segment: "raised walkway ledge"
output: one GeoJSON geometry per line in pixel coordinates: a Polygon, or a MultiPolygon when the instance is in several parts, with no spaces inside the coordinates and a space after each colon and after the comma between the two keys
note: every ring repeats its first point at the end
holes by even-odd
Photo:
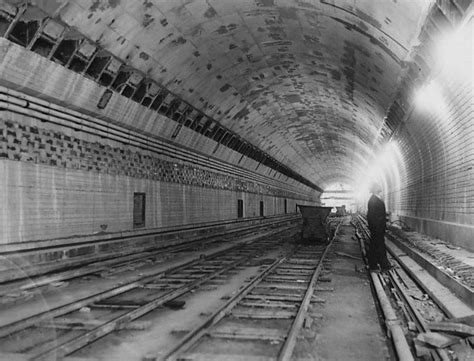
{"type": "Polygon", "coordinates": [[[447,288],[464,302],[474,311],[474,253],[461,247],[453,245],[445,241],[427,236],[416,232],[402,230],[391,226],[386,236],[389,240],[388,248],[391,242],[410,257],[443,286],[447,288]]]}

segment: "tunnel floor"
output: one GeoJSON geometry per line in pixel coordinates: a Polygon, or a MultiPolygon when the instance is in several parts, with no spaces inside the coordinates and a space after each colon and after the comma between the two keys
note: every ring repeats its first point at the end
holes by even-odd
{"type": "Polygon", "coordinates": [[[339,229],[339,233],[335,240],[331,257],[330,276],[331,282],[327,283],[330,291],[322,295],[326,302],[314,306],[315,323],[314,340],[306,339],[303,343],[307,352],[307,359],[322,360],[365,360],[370,361],[387,360],[391,358],[387,344],[386,334],[383,330],[372,293],[369,279],[362,258],[359,245],[355,239],[353,227],[346,224],[339,229]]]}
{"type": "MultiPolygon", "coordinates": [[[[354,232],[353,227],[347,225],[341,228],[329,258],[327,282],[323,282],[316,292],[318,300],[310,305],[309,314],[313,322],[302,330],[294,354],[295,359],[308,360],[356,360],[377,361],[390,359],[385,335],[381,326],[370,287],[370,283],[361,260],[354,259],[335,253],[339,251],[353,255],[357,258],[361,258],[358,244],[353,240],[354,232]]],[[[91,347],[78,352],[77,356],[85,357],[98,356],[100,360],[142,360],[144,350],[154,350],[159,356],[170,343],[174,342],[215,309],[229,296],[235,293],[242,284],[255,273],[257,266],[247,266],[218,285],[212,284],[202,290],[182,298],[186,303],[184,308],[175,310],[161,309],[145,317],[155,325],[145,337],[139,333],[126,333],[119,337],[112,337],[99,341],[91,347]]],[[[205,351],[219,349],[220,353],[232,351],[232,347],[219,346],[212,343],[202,346],[205,351]]],[[[264,254],[264,260],[275,254],[264,254]]]]}
{"type": "MultiPolygon", "coordinates": [[[[274,351],[285,347],[280,329],[290,329],[285,322],[294,315],[294,299],[303,294],[303,279],[323,247],[302,248],[305,253],[292,260],[290,255],[299,237],[298,226],[269,231],[263,238],[256,234],[220,242],[198,245],[159,256],[155,261],[111,267],[96,273],[39,287],[26,294],[20,290],[3,294],[0,315],[0,359],[13,360],[49,359],[45,356],[30,359],[30,355],[49,355],[46,351],[50,346],[64,345],[64,360],[166,360],[175,347],[192,335],[219,310],[259,279],[262,270],[270,269],[277,260],[287,257],[288,265],[257,284],[264,296],[250,292],[230,310],[221,311],[223,318],[216,321],[213,331],[178,357],[168,359],[197,360],[275,360],[274,351]],[[164,302],[134,318],[125,318],[103,335],[94,334],[104,320],[115,320],[141,309],[160,291],[172,294],[168,302],[164,302]],[[173,294],[183,286],[183,278],[189,278],[197,285],[180,294],[173,294]],[[247,324],[244,320],[259,318],[264,324],[247,324]],[[223,267],[218,276],[207,279],[205,275],[216,271],[223,267]],[[74,337],[85,337],[84,344],[74,344],[74,337]],[[69,309],[71,302],[86,300],[69,309]],[[302,275],[294,278],[294,271],[302,275]],[[116,288],[122,291],[109,293],[116,288]],[[215,252],[220,258],[213,259],[215,252]]],[[[298,327],[291,360],[397,360],[389,329],[390,322],[385,319],[371,279],[374,275],[367,272],[360,243],[360,229],[346,216],[339,227],[333,241],[322,259],[320,272],[316,278],[302,322],[298,327]]],[[[434,306],[426,293],[436,298],[437,294],[418,290],[408,275],[409,267],[415,267],[415,273],[421,274],[431,267],[441,272],[448,264],[459,276],[469,272],[473,255],[411,232],[401,241],[402,231],[390,230],[387,238],[388,248],[396,248],[390,256],[392,263],[407,259],[410,252],[419,257],[438,257],[438,264],[424,267],[409,265],[405,272],[397,262],[397,274],[409,290],[412,300],[420,300],[419,310],[427,321],[438,325],[447,319],[467,319],[462,332],[472,321],[474,313],[471,307],[457,300],[446,299],[448,316],[434,306]]],[[[415,330],[409,323],[403,328],[413,353],[422,361],[424,350],[433,351],[432,345],[415,346],[417,337],[431,333],[415,330]]],[[[473,355],[465,334],[457,334],[458,360],[468,359],[473,355]]],[[[392,275],[377,274],[389,297],[393,292],[392,275]]],[[[463,297],[469,299],[469,276],[452,279],[467,290],[463,297]]],[[[397,313],[397,323],[405,317],[404,305],[397,313]]],[[[390,302],[395,308],[400,306],[401,295],[390,302]]],[[[454,361],[454,351],[448,353],[454,361]]]]}

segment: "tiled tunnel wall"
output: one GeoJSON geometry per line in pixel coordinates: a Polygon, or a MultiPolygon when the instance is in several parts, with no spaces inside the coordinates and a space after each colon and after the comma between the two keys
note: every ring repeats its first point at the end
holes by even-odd
{"type": "MultiPolygon", "coordinates": [[[[412,105],[412,111],[407,113],[406,120],[400,126],[394,138],[398,142],[403,160],[404,170],[400,169],[399,188],[393,187],[389,196],[391,207],[390,211],[412,229],[466,248],[474,251],[474,164],[473,79],[467,75],[470,69],[462,71],[461,64],[450,68],[446,65],[437,71],[433,64],[436,59],[432,59],[432,75],[418,84],[411,94],[428,89],[429,98],[425,102],[415,101],[412,105]]],[[[473,10],[461,29],[470,30],[471,49],[467,51],[466,63],[472,67],[472,44],[473,10]]],[[[425,57],[434,55],[429,53],[425,57]]]]}
{"type": "Polygon", "coordinates": [[[447,84],[443,89],[448,98],[449,113],[444,115],[413,113],[400,135],[407,173],[407,178],[400,193],[399,203],[396,210],[402,218],[411,228],[471,249],[474,249],[474,176],[474,129],[472,121],[472,90],[468,84],[447,84]]]}
{"type": "Polygon", "coordinates": [[[138,227],[152,229],[233,219],[238,218],[238,199],[243,201],[243,217],[261,216],[259,203],[263,202],[263,216],[285,214],[285,198],[287,214],[296,212],[296,203],[306,204],[308,200],[295,193],[271,184],[226,172],[214,171],[193,163],[166,159],[152,152],[104,139],[98,136],[50,125],[29,117],[4,112],[0,121],[0,186],[2,190],[1,237],[2,243],[14,243],[91,234],[101,231],[101,225],[107,225],[107,232],[117,232],[131,230],[138,226],[134,222],[134,194],[145,194],[145,218],[139,222],[138,227]]]}

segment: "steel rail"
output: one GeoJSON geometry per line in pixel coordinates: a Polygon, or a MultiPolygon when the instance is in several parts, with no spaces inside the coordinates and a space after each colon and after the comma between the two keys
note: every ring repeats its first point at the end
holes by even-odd
{"type": "MultiPolygon", "coordinates": [[[[407,293],[402,286],[397,278],[399,274],[393,270],[389,272],[389,273],[392,284],[395,285],[397,290],[402,297],[405,304],[408,305],[408,311],[413,319],[419,331],[424,332],[429,332],[430,330],[425,321],[419,312],[414,305],[407,293]]],[[[433,357],[434,359],[438,359],[436,357],[444,361],[449,361],[450,359],[448,355],[445,350],[441,349],[437,349],[433,350],[430,350],[433,357]],[[433,355],[435,352],[437,356],[433,355]]]]}
{"type": "Polygon", "coordinates": [[[326,247],[320,258],[317,266],[313,273],[304,297],[301,303],[296,316],[291,326],[290,331],[278,356],[278,361],[289,361],[292,355],[296,342],[298,334],[303,324],[304,319],[306,315],[308,306],[309,306],[314,290],[323,266],[323,261],[326,257],[342,222],[339,222],[334,233],[334,235],[330,242],[326,247]]]}
{"type": "MultiPolygon", "coordinates": [[[[296,246],[285,255],[276,260],[271,264],[266,267],[263,271],[215,312],[202,324],[187,334],[181,342],[165,353],[165,355],[160,357],[161,360],[176,360],[179,354],[186,351],[203,336],[207,333],[208,329],[214,325],[219,321],[241,300],[259,283],[271,272],[295,253],[297,252],[300,247],[296,246]]],[[[155,356],[151,356],[152,359],[155,356]]]]}
{"type": "MultiPolygon", "coordinates": [[[[158,249],[146,249],[135,252],[121,252],[115,255],[110,254],[94,257],[89,261],[77,261],[71,265],[70,263],[65,264],[63,268],[69,268],[65,271],[61,271],[61,266],[55,265],[47,267],[35,276],[30,276],[25,280],[21,278],[5,281],[3,280],[0,271],[0,285],[0,297],[20,288],[25,290],[49,284],[49,283],[71,279],[97,272],[105,268],[116,266],[130,262],[137,262],[167,252],[185,250],[193,247],[197,244],[206,244],[216,242],[214,238],[221,237],[230,236],[236,233],[240,235],[244,235],[258,229],[264,229],[275,225],[282,227],[279,223],[285,223],[292,219],[285,218],[274,221],[264,225],[260,224],[241,227],[224,232],[209,235],[182,244],[165,246],[158,249]],[[43,275],[46,273],[55,272],[53,275],[43,275]],[[77,267],[71,271],[71,267],[77,267]],[[84,263],[88,265],[83,267],[84,263]]],[[[125,239],[130,237],[122,237],[125,239]]]]}
{"type": "MultiPolygon", "coordinates": [[[[414,361],[414,358],[404,332],[401,326],[401,322],[397,316],[387,296],[378,276],[380,276],[375,272],[369,272],[375,289],[378,300],[385,318],[385,322],[393,341],[396,352],[400,361],[414,361]]],[[[369,233],[364,224],[359,218],[356,217],[359,228],[365,233],[365,237],[369,238],[369,233]]],[[[364,254],[366,253],[364,240],[360,236],[359,240],[364,254]]]]}
{"type": "Polygon", "coordinates": [[[112,297],[138,287],[146,283],[160,278],[166,274],[172,272],[176,272],[182,269],[192,266],[201,262],[211,260],[231,251],[252,243],[252,241],[245,241],[238,244],[221,250],[211,254],[203,258],[199,257],[188,262],[171,267],[165,270],[154,272],[137,280],[132,281],[128,283],[81,299],[64,305],[51,310],[45,311],[18,321],[7,324],[0,327],[0,338],[4,337],[12,333],[17,332],[26,328],[37,324],[43,321],[74,311],[90,304],[96,302],[112,297]]]}
{"type": "MultiPolygon", "coordinates": [[[[160,360],[175,360],[179,359],[179,355],[191,348],[197,341],[207,333],[209,329],[226,316],[231,309],[238,303],[263,280],[280,265],[298,251],[302,247],[298,246],[284,256],[274,262],[266,268],[237,294],[222,306],[202,324],[187,334],[184,339],[170,350],[160,357],[160,360]]],[[[322,269],[323,261],[327,254],[334,238],[331,241],[326,247],[320,258],[309,282],[304,296],[301,302],[296,316],[285,339],[285,343],[280,350],[278,357],[278,361],[285,361],[289,360],[295,347],[298,333],[301,327],[313,294],[314,288],[322,269]]],[[[336,229],[335,236],[339,228],[340,223],[336,229]]],[[[157,357],[153,354],[150,358],[157,357]]]]}
{"type": "Polygon", "coordinates": [[[30,359],[33,360],[49,360],[53,357],[62,357],[68,355],[77,350],[112,332],[125,323],[130,322],[142,316],[169,301],[183,295],[188,292],[206,282],[240,265],[252,257],[252,253],[244,256],[219,270],[207,276],[202,277],[177,289],[170,291],[146,304],[141,306],[115,318],[98,327],[79,336],[56,347],[50,348],[46,345],[47,350],[41,350],[30,359]]]}
{"type": "Polygon", "coordinates": [[[401,323],[396,314],[381,284],[377,274],[375,272],[371,272],[371,276],[381,308],[384,314],[386,326],[390,332],[396,352],[400,361],[415,361],[411,351],[400,323],[401,323]]]}
{"type": "MultiPolygon", "coordinates": [[[[398,279],[399,275],[397,270],[392,270],[388,272],[388,274],[391,282],[395,287],[405,305],[409,315],[415,323],[416,326],[419,332],[426,332],[430,331],[425,321],[414,305],[409,296],[406,292],[398,279]]],[[[441,349],[437,349],[433,350],[429,350],[434,360],[440,360],[447,361],[450,359],[448,355],[445,350],[441,349]]],[[[359,219],[359,222],[362,230],[363,230],[367,237],[369,237],[369,233],[367,230],[363,221],[359,219]]],[[[418,285],[419,281],[415,279],[414,281],[420,289],[424,289],[423,285],[418,285]]],[[[435,299],[435,304],[442,309],[443,309],[442,305],[439,305],[435,299]]],[[[388,250],[394,257],[392,250],[388,249],[388,250]]],[[[401,268],[404,268],[403,264],[401,268]]]]}

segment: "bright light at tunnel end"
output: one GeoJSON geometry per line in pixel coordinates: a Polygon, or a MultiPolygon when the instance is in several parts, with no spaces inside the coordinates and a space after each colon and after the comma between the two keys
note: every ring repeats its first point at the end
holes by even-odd
{"type": "Polygon", "coordinates": [[[417,90],[415,96],[415,102],[417,109],[427,113],[435,113],[439,115],[445,115],[447,111],[447,105],[440,86],[436,81],[432,80],[417,90]]]}
{"type": "Polygon", "coordinates": [[[371,159],[367,159],[365,166],[364,165],[358,177],[358,181],[354,186],[354,200],[359,209],[365,209],[368,200],[370,196],[369,188],[374,183],[379,184],[383,190],[384,196],[387,196],[388,189],[399,189],[400,185],[401,169],[403,165],[402,156],[397,142],[393,141],[389,141],[378,150],[371,159]]]}
{"type": "Polygon", "coordinates": [[[336,211],[335,207],[345,206],[347,211],[355,211],[356,209],[354,201],[353,189],[348,185],[344,183],[337,182],[332,184],[325,188],[323,193],[321,196],[321,201],[323,206],[328,206],[333,207],[333,212],[336,211]]]}

